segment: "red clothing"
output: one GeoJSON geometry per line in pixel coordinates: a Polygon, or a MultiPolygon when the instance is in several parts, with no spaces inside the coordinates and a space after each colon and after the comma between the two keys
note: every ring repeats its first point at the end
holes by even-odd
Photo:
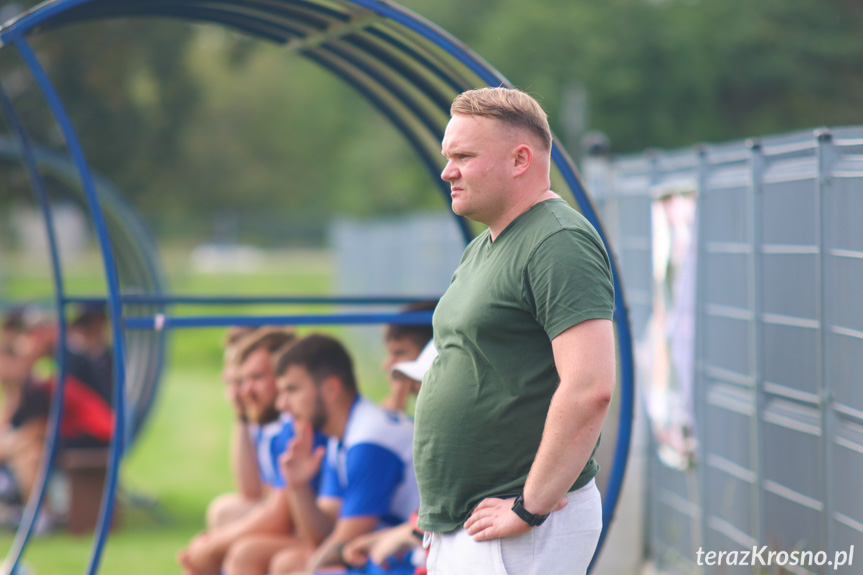
{"type": "MultiPolygon", "coordinates": [[[[114,415],[112,409],[101,396],[78,379],[72,376],[67,376],[63,389],[63,412],[60,424],[60,436],[64,439],[72,439],[88,436],[100,442],[109,443],[114,431],[114,415]]],[[[55,381],[49,381],[45,385],[49,393],[53,396],[55,385],[55,381]]]]}
{"type": "MultiPolygon", "coordinates": [[[[419,536],[420,533],[425,533],[418,527],[418,512],[415,512],[411,515],[410,520],[411,526],[414,528],[415,535],[419,536]]],[[[427,568],[424,566],[419,566],[415,568],[415,575],[427,575],[427,568]]],[[[427,558],[429,553],[429,548],[425,546],[424,550],[427,558]]]]}

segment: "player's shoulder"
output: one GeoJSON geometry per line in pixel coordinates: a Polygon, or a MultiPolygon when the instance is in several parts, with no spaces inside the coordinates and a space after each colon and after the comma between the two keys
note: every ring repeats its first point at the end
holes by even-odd
{"type": "Polygon", "coordinates": [[[408,443],[412,443],[413,427],[413,422],[406,414],[386,409],[378,405],[368,398],[360,397],[352,410],[345,436],[345,442],[348,447],[361,444],[373,444],[399,451],[408,443]]]}

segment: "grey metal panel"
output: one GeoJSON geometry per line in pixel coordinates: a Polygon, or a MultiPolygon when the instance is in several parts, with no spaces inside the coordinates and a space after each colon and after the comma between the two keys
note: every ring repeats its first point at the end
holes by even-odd
{"type": "MultiPolygon", "coordinates": [[[[649,305],[634,305],[630,304],[630,322],[634,334],[643,334],[649,320],[651,309],[649,305]]],[[[627,298],[631,297],[631,295],[628,291],[627,298]]]]}
{"type": "Polygon", "coordinates": [[[763,304],[762,313],[773,314],[802,319],[815,320],[817,316],[818,299],[819,261],[816,253],[768,253],[762,255],[762,290],[763,304]]]}
{"type": "Polygon", "coordinates": [[[677,550],[678,554],[683,557],[694,558],[697,547],[697,527],[700,514],[698,507],[689,499],[671,490],[661,489],[653,493],[654,500],[652,502],[653,510],[651,514],[655,519],[652,529],[652,534],[656,539],[677,550]]]}
{"type": "MultiPolygon", "coordinates": [[[[861,541],[863,541],[863,525],[851,526],[841,521],[836,521],[834,525],[834,537],[827,549],[828,557],[834,557],[837,551],[848,552],[853,545],[855,548],[854,565],[857,565],[861,541]]],[[[833,572],[842,573],[841,569],[833,572]]]]}
{"type": "MultiPolygon", "coordinates": [[[[719,531],[734,542],[735,546],[749,544],[757,541],[756,525],[753,511],[756,507],[756,487],[753,482],[742,479],[734,473],[727,473],[723,462],[708,461],[705,470],[707,498],[704,503],[705,511],[708,515],[707,523],[708,531],[719,531]]],[[[705,536],[705,543],[708,549],[726,549],[727,547],[716,548],[710,545],[710,534],[705,536]]]]}
{"type": "MultiPolygon", "coordinates": [[[[625,289],[637,291],[642,291],[649,294],[652,286],[652,265],[651,254],[647,238],[643,238],[638,243],[634,242],[624,242],[619,253],[621,261],[621,265],[629,274],[626,279],[625,289]]],[[[633,238],[624,238],[624,240],[633,238]]]]}
{"type": "Polygon", "coordinates": [[[794,390],[814,397],[818,392],[816,385],[817,377],[817,364],[813,361],[819,342],[817,330],[811,327],[765,323],[763,327],[762,372],[766,387],[772,387],[773,394],[780,394],[784,391],[775,388],[782,386],[786,395],[793,395],[794,390]]]}
{"type": "Polygon", "coordinates": [[[750,287],[747,281],[749,264],[749,253],[733,253],[717,251],[710,251],[700,264],[704,267],[704,275],[705,281],[702,287],[707,302],[723,306],[742,308],[748,308],[750,297],[750,287]]]}
{"type": "MultiPolygon", "coordinates": [[[[733,532],[729,534],[726,524],[714,522],[709,524],[705,539],[705,550],[709,549],[718,553],[713,559],[714,565],[702,567],[700,572],[721,575],[753,575],[752,567],[739,564],[744,560],[741,552],[747,551],[746,547],[739,544],[733,532]],[[736,551],[739,553],[732,559],[729,555],[736,551]],[[717,555],[721,551],[725,553],[721,558],[717,555]]],[[[750,553],[753,545],[748,545],[750,553]]],[[[705,563],[707,558],[705,553],[704,559],[705,563]]]]}
{"type": "Polygon", "coordinates": [[[719,370],[732,372],[728,375],[734,375],[746,377],[751,374],[752,366],[749,351],[753,343],[750,331],[749,320],[745,318],[719,317],[714,315],[707,317],[703,329],[705,352],[704,361],[707,368],[718,368],[719,370]]]}
{"type": "Polygon", "coordinates": [[[716,467],[721,463],[716,457],[737,467],[738,475],[754,480],[754,475],[750,478],[746,473],[752,473],[752,464],[756,456],[755,445],[749,440],[754,431],[755,417],[753,391],[733,384],[712,380],[707,385],[705,414],[707,419],[699,425],[705,448],[708,453],[706,462],[716,467]],[[715,433],[716,430],[723,430],[723,433],[715,433]]]}
{"type": "Polygon", "coordinates": [[[765,480],[780,485],[793,491],[800,496],[795,499],[791,493],[786,495],[796,503],[803,505],[814,505],[820,496],[818,480],[821,428],[820,412],[814,407],[807,406],[783,399],[770,399],[763,415],[766,451],[760,455],[764,463],[763,472],[765,480]]]}
{"type": "Polygon", "coordinates": [[[863,202],[863,184],[860,177],[856,178],[834,178],[832,192],[825,200],[825,209],[829,211],[831,219],[834,224],[828,232],[829,241],[832,249],[859,252],[863,252],[863,202]]]}
{"type": "Polygon", "coordinates": [[[783,550],[823,548],[823,535],[821,531],[821,516],[824,510],[820,478],[822,456],[820,412],[814,408],[809,408],[783,400],[775,399],[769,402],[763,417],[764,439],[765,450],[762,456],[764,463],[764,475],[763,484],[765,539],[762,543],[770,543],[774,548],[783,550]]]}
{"type": "Polygon", "coordinates": [[[861,494],[860,480],[863,476],[863,421],[840,417],[840,423],[837,427],[833,441],[835,446],[834,451],[834,472],[830,474],[830,486],[834,491],[837,502],[842,502],[837,507],[833,520],[843,524],[852,529],[857,531],[857,541],[863,541],[863,494],[861,494]]]}
{"type": "MultiPolygon", "coordinates": [[[[826,280],[831,287],[830,291],[831,299],[831,312],[827,319],[832,326],[837,326],[863,334],[863,289],[863,255],[852,254],[847,256],[838,256],[831,258],[831,266],[832,270],[826,280]]],[[[857,225],[863,226],[863,222],[857,225]]],[[[863,377],[857,381],[863,381],[863,377]]]]}
{"type": "Polygon", "coordinates": [[[826,361],[831,365],[834,384],[832,392],[834,402],[840,407],[854,410],[863,416],[863,337],[838,333],[830,333],[828,337],[828,343],[826,361]]]}
{"type": "Polygon", "coordinates": [[[773,549],[790,551],[795,549],[814,550],[821,550],[819,527],[821,510],[796,504],[770,490],[764,490],[764,508],[765,538],[761,543],[769,546],[773,549]]]}
{"type": "Polygon", "coordinates": [[[460,259],[464,246],[457,226],[448,213],[433,214],[416,214],[398,219],[387,219],[365,222],[341,219],[335,221],[330,232],[330,241],[336,255],[338,292],[347,294],[400,295],[425,297],[436,296],[444,292],[460,259]]]}
{"type": "Polygon", "coordinates": [[[747,237],[746,214],[747,202],[746,198],[747,192],[744,187],[717,190],[700,198],[701,204],[698,208],[708,215],[700,232],[705,242],[745,242],[747,237]]]}
{"type": "Polygon", "coordinates": [[[650,218],[651,202],[648,192],[647,182],[645,179],[644,185],[639,194],[630,194],[618,196],[619,219],[621,230],[621,237],[625,237],[632,236],[649,238],[650,230],[650,218]]]}
{"type": "Polygon", "coordinates": [[[814,177],[806,179],[792,180],[765,184],[763,194],[763,207],[762,236],[764,244],[797,245],[815,245],[817,241],[817,224],[818,210],[814,177]]]}
{"type": "Polygon", "coordinates": [[[623,278],[622,282],[630,309],[630,321],[634,336],[638,339],[644,333],[652,308],[652,295],[651,224],[651,206],[647,178],[637,176],[629,182],[630,186],[626,194],[616,195],[620,235],[617,241],[619,259],[623,278]]]}
{"type": "MultiPolygon", "coordinates": [[[[693,567],[698,547],[697,540],[699,513],[698,507],[687,498],[682,496],[671,490],[662,489],[652,494],[654,499],[653,503],[651,533],[659,548],[663,549],[664,559],[671,565],[675,565],[685,572],[694,573],[687,568],[693,567]]],[[[656,467],[664,467],[661,463],[656,462],[656,467]]]]}
{"type": "MultiPolygon", "coordinates": [[[[666,572],[735,573],[731,566],[706,568],[694,565],[697,548],[731,551],[753,541],[777,550],[846,551],[852,543],[863,549],[863,492],[858,481],[863,475],[863,160],[863,126],[824,132],[803,131],[765,139],[760,143],[735,142],[704,147],[698,172],[694,152],[651,152],[619,162],[614,185],[646,203],[645,181],[650,179],[652,193],[689,185],[697,171],[699,184],[699,245],[695,374],[696,432],[700,447],[697,467],[689,475],[667,468],[655,456],[649,460],[649,553],[666,572]]],[[[642,257],[639,279],[648,279],[649,261],[642,233],[625,238],[623,252],[634,270],[642,257]]],[[[645,229],[650,212],[628,205],[629,229],[645,229]]],[[[651,286],[641,285],[638,293],[644,298],[651,286]]]]}

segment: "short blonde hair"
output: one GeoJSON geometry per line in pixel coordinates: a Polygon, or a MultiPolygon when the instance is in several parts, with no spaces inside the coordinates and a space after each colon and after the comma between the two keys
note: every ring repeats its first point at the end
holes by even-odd
{"type": "Polygon", "coordinates": [[[255,328],[250,326],[232,326],[227,331],[224,337],[223,344],[224,351],[223,358],[226,363],[235,363],[241,342],[247,336],[255,331],[255,328]]]}
{"type": "Polygon", "coordinates": [[[545,145],[545,149],[550,150],[552,143],[552,135],[548,122],[547,115],[536,99],[526,93],[516,89],[501,87],[487,87],[467,91],[460,94],[453,101],[450,110],[450,115],[459,114],[470,116],[479,116],[497,119],[513,126],[525,128],[535,135],[545,145]]]}
{"type": "Polygon", "coordinates": [[[238,347],[235,360],[238,365],[244,363],[250,355],[259,349],[264,349],[272,355],[280,348],[285,345],[296,340],[296,335],[290,330],[278,327],[262,327],[255,330],[251,333],[243,337],[238,343],[238,347]]]}

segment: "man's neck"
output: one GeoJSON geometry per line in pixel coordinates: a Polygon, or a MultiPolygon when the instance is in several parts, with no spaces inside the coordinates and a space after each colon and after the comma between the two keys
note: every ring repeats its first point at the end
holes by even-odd
{"type": "Polygon", "coordinates": [[[331,437],[335,437],[341,441],[344,437],[348,420],[357,395],[340,401],[329,409],[327,420],[322,430],[324,434],[331,437]]]}
{"type": "Polygon", "coordinates": [[[554,192],[548,189],[537,194],[526,195],[507,209],[494,223],[488,225],[490,232],[491,241],[494,242],[499,235],[519,216],[526,212],[535,205],[547,200],[560,197],[554,192]]]}

